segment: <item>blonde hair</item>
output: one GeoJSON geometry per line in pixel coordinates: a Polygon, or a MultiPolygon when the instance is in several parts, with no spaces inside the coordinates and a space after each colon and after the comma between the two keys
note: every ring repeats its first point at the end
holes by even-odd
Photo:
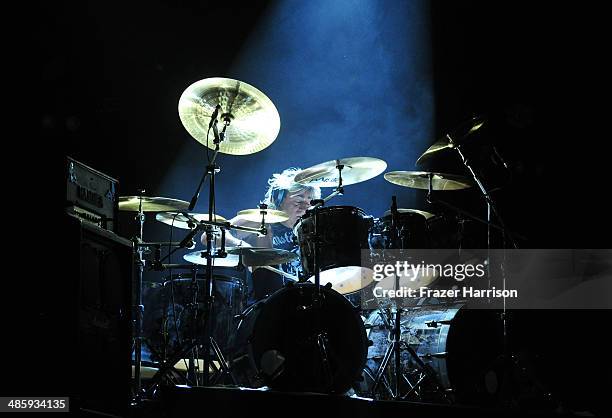
{"type": "Polygon", "coordinates": [[[285,169],[281,174],[275,173],[268,181],[268,188],[265,195],[263,203],[267,204],[270,209],[279,209],[284,199],[288,196],[307,190],[313,195],[313,199],[319,199],[321,195],[321,189],[317,186],[309,186],[298,183],[294,181],[294,178],[302,169],[295,167],[285,169]]]}

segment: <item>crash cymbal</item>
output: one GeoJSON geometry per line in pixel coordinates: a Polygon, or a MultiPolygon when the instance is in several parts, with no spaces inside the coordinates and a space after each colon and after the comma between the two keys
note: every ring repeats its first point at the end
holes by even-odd
{"type": "MultiPolygon", "coordinates": [[[[398,208],[397,210],[400,214],[405,213],[414,213],[420,215],[421,215],[427,219],[434,217],[435,215],[431,213],[424,211],[415,209],[405,208],[398,208]]],[[[383,217],[391,216],[391,212],[392,211],[388,210],[384,213],[383,217]]]]}
{"type": "MultiPolygon", "coordinates": [[[[214,266],[225,267],[234,267],[238,266],[239,262],[239,256],[235,254],[228,254],[227,257],[214,259],[214,266]]],[[[202,250],[193,252],[183,255],[184,260],[191,263],[199,265],[206,265],[207,261],[206,257],[202,257],[202,250]]]]}
{"type": "MultiPolygon", "coordinates": [[[[156,214],[156,220],[168,225],[178,228],[183,229],[192,229],[196,225],[189,226],[190,219],[181,213],[177,212],[163,212],[156,214]]],[[[208,221],[210,215],[206,214],[190,213],[188,214],[197,221],[208,221]]],[[[226,222],[225,218],[219,215],[213,215],[213,221],[220,222],[226,222]]]]}
{"type": "Polygon", "coordinates": [[[225,135],[225,139],[220,143],[219,152],[227,154],[240,155],[252,154],[262,150],[274,142],[280,130],[280,119],[277,109],[269,98],[258,89],[244,82],[227,78],[208,78],[196,82],[189,86],[181,95],[178,108],[181,121],[186,130],[200,143],[212,149],[215,149],[213,129],[208,130],[211,118],[217,106],[220,105],[218,129],[221,133],[224,123],[229,122],[225,135]]]}
{"type": "MultiPolygon", "coordinates": [[[[289,215],[283,211],[269,209],[265,209],[265,223],[277,223],[286,221],[289,219],[289,215]]],[[[261,209],[247,209],[238,212],[237,215],[240,218],[248,221],[260,223],[262,219],[261,209]]]]}
{"type": "Polygon", "coordinates": [[[301,171],[295,176],[294,181],[301,184],[322,187],[338,187],[339,172],[337,166],[340,164],[344,166],[341,172],[343,186],[359,183],[375,177],[382,173],[387,168],[387,163],[380,159],[368,157],[352,157],[336,160],[328,161],[308,168],[301,171]]]}
{"type": "Polygon", "coordinates": [[[118,205],[120,211],[132,211],[139,212],[142,203],[142,212],[154,212],[175,211],[186,210],[189,206],[189,202],[175,199],[159,197],[131,196],[120,196],[118,205]]]}
{"type": "Polygon", "coordinates": [[[383,176],[386,180],[394,184],[406,187],[428,190],[430,181],[430,174],[432,178],[432,190],[456,190],[468,188],[472,186],[471,181],[467,178],[462,176],[449,174],[414,171],[396,171],[387,173],[383,176]]]}
{"type": "Polygon", "coordinates": [[[463,144],[470,135],[481,127],[482,127],[485,122],[484,118],[479,116],[475,116],[460,124],[442,138],[437,141],[432,145],[417,159],[416,164],[418,165],[443,151],[454,148],[463,144]]]}
{"type": "Polygon", "coordinates": [[[252,247],[235,247],[227,249],[228,254],[238,254],[242,256],[242,261],[245,266],[257,266],[274,265],[286,263],[295,259],[298,257],[295,253],[285,250],[272,248],[252,247]]]}

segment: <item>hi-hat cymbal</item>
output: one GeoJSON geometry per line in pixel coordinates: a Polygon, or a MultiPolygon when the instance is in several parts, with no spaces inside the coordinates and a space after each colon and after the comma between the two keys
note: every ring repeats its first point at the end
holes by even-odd
{"type": "Polygon", "coordinates": [[[286,263],[295,259],[298,257],[295,253],[285,250],[272,248],[252,247],[235,247],[227,249],[228,254],[238,254],[242,256],[242,263],[246,266],[268,266],[286,263]]]}
{"type": "Polygon", "coordinates": [[[368,157],[352,157],[336,160],[328,161],[308,168],[301,171],[295,176],[294,181],[298,183],[311,186],[326,187],[337,187],[339,178],[338,165],[344,165],[341,171],[342,185],[350,185],[365,181],[375,177],[382,173],[387,167],[387,163],[380,159],[368,157]]]}
{"type": "Polygon", "coordinates": [[[120,211],[132,211],[139,212],[142,204],[142,212],[153,212],[176,211],[186,210],[189,206],[189,202],[175,199],[159,197],[131,196],[120,196],[118,204],[120,211]]]}
{"type": "MultiPolygon", "coordinates": [[[[223,258],[214,258],[213,266],[217,267],[234,267],[238,266],[239,262],[239,256],[234,254],[229,254],[223,258]]],[[[182,256],[188,262],[195,264],[202,265],[206,265],[207,261],[206,257],[202,257],[202,250],[198,250],[200,251],[191,252],[182,256]]]]}
{"type": "Polygon", "coordinates": [[[463,144],[470,135],[481,127],[485,122],[484,118],[479,116],[475,116],[460,124],[442,138],[437,141],[432,145],[417,159],[416,164],[419,165],[433,156],[438,154],[443,151],[457,147],[463,144]]]}
{"type": "MultiPolygon", "coordinates": [[[[195,225],[191,226],[188,224],[192,221],[188,217],[181,213],[177,212],[162,212],[157,214],[156,215],[156,220],[171,226],[182,229],[192,229],[195,225]]],[[[190,216],[198,222],[201,221],[209,221],[209,215],[207,214],[189,213],[190,216]]],[[[226,222],[225,218],[219,215],[213,215],[213,220],[217,222],[226,222]]]]}
{"type": "MultiPolygon", "coordinates": [[[[424,211],[415,209],[405,208],[398,208],[397,210],[400,214],[405,213],[412,213],[420,215],[424,217],[426,218],[424,219],[429,219],[435,216],[435,215],[429,212],[424,211]]],[[[383,217],[390,216],[392,211],[388,210],[384,213],[383,217]]]]}
{"type": "Polygon", "coordinates": [[[225,139],[219,144],[219,152],[227,154],[240,155],[252,154],[262,150],[274,142],[280,130],[280,119],[277,109],[269,98],[258,89],[244,82],[227,78],[208,78],[196,82],[189,86],[180,97],[178,109],[181,122],[192,137],[202,144],[212,149],[215,149],[213,129],[209,129],[211,117],[219,104],[219,132],[225,122],[229,122],[225,135],[225,139]]]}
{"type": "Polygon", "coordinates": [[[387,173],[383,176],[386,180],[394,184],[406,187],[428,190],[431,179],[432,190],[457,190],[472,187],[472,182],[467,178],[462,176],[449,174],[414,171],[396,171],[387,173]]]}
{"type": "MultiPolygon", "coordinates": [[[[263,209],[265,212],[265,223],[269,224],[274,223],[284,222],[288,220],[289,216],[286,212],[277,210],[267,209],[263,209]]],[[[247,210],[242,210],[237,213],[237,216],[243,219],[248,221],[260,223],[262,219],[262,209],[245,209],[247,210]]]]}

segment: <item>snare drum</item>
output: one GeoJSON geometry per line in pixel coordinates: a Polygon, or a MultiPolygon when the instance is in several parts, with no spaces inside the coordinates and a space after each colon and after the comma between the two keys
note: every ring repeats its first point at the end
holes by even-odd
{"type": "Polygon", "coordinates": [[[350,206],[331,206],[319,208],[304,215],[298,222],[294,228],[294,233],[298,241],[303,272],[314,282],[315,267],[314,269],[315,241],[318,242],[319,251],[320,285],[331,283],[333,289],[342,294],[346,294],[358,291],[367,285],[372,281],[372,270],[366,267],[362,267],[362,250],[369,250],[369,244],[368,239],[370,230],[373,224],[373,218],[366,215],[362,209],[350,206]],[[315,234],[315,217],[317,225],[315,234]]]}
{"type": "Polygon", "coordinates": [[[277,390],[318,392],[323,393],[345,393],[359,377],[365,364],[367,349],[367,339],[364,324],[356,310],[347,299],[332,289],[321,287],[321,310],[314,309],[313,298],[316,287],[310,283],[301,283],[282,288],[267,298],[254,304],[245,311],[238,326],[232,363],[232,370],[240,385],[257,388],[265,385],[277,390]],[[324,351],[332,378],[330,382],[324,370],[322,351],[324,351]]]}

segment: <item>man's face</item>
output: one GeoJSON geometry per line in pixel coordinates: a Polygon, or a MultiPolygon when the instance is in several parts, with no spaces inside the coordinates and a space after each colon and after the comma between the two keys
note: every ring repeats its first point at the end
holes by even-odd
{"type": "Polygon", "coordinates": [[[289,195],[283,200],[279,209],[285,212],[289,215],[289,220],[285,224],[293,226],[298,219],[300,217],[305,214],[306,210],[310,206],[310,202],[313,198],[312,192],[306,189],[289,195]]]}

